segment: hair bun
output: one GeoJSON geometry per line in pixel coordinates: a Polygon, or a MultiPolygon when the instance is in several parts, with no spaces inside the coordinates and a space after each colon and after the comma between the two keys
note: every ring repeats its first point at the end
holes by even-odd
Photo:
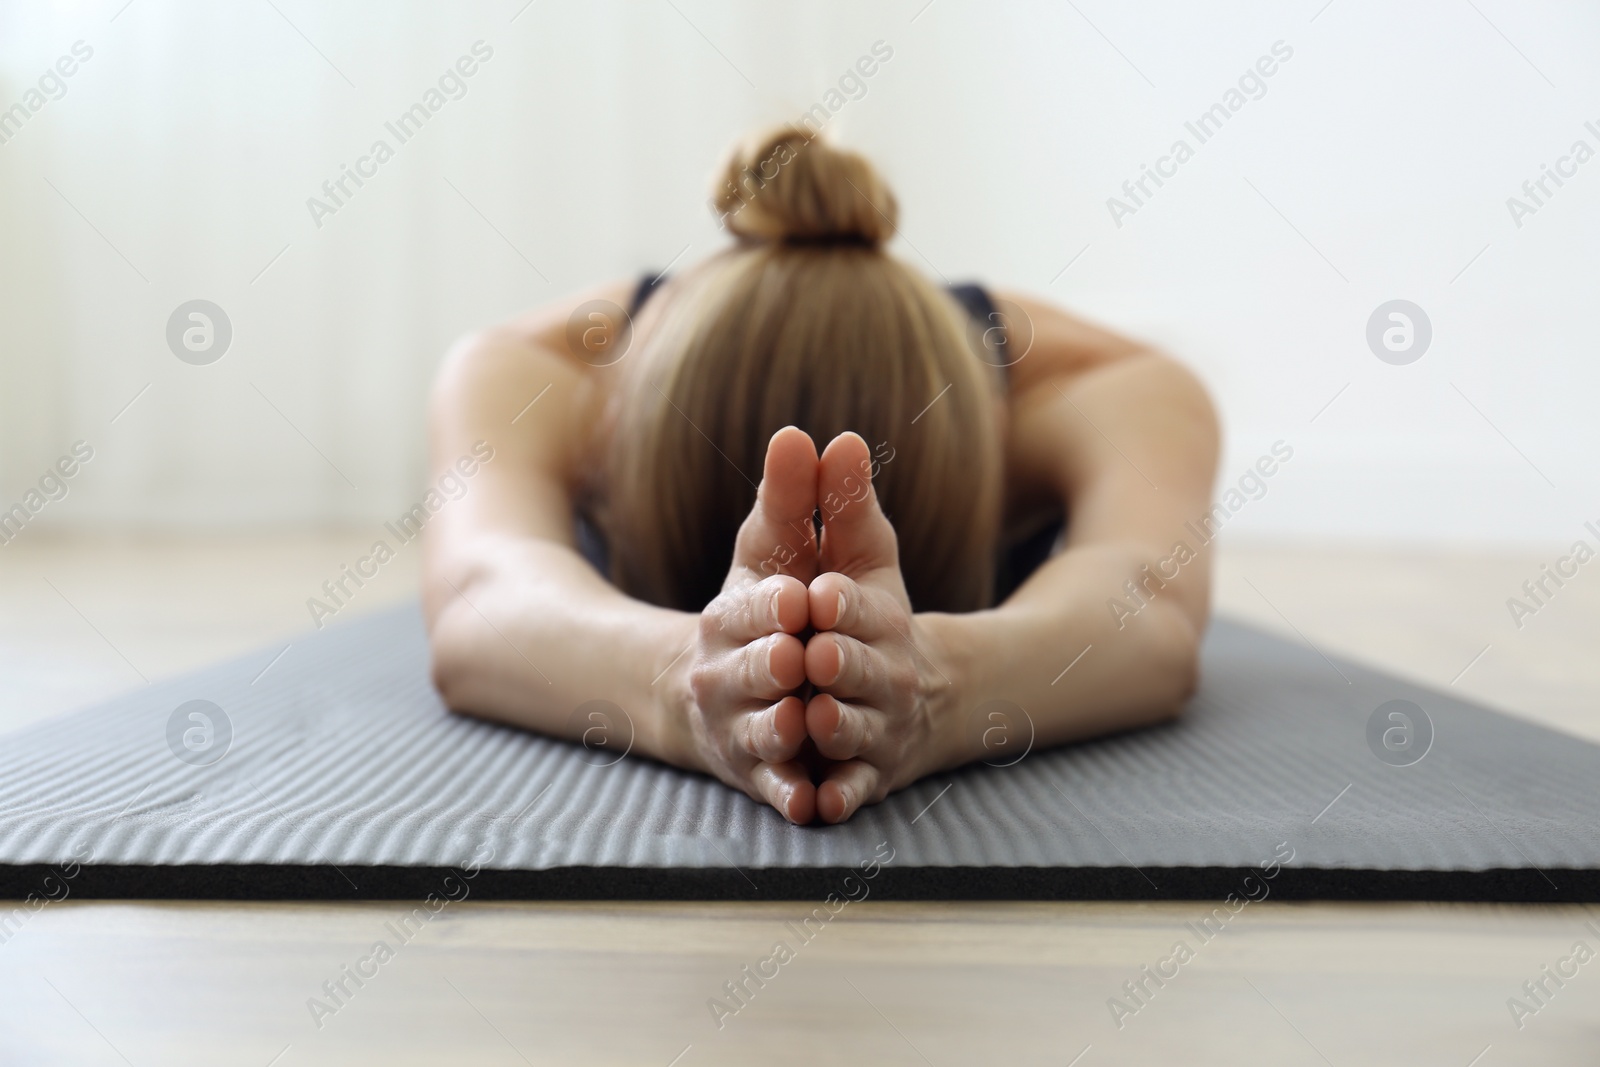
{"type": "Polygon", "coordinates": [[[784,126],[734,146],[722,170],[711,201],[723,224],[741,240],[821,246],[857,246],[877,249],[893,235],[897,221],[897,202],[885,182],[862,155],[832,146],[800,127],[784,126]]]}

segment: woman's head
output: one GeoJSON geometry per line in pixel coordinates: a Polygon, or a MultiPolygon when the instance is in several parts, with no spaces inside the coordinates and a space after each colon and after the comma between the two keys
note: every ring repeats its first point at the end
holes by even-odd
{"type": "Polygon", "coordinates": [[[785,425],[799,425],[821,446],[847,429],[862,435],[875,455],[874,488],[899,537],[902,569],[915,610],[970,611],[990,603],[1001,502],[1001,465],[996,372],[975,354],[963,314],[953,298],[880,248],[894,232],[898,205],[868,161],[788,127],[736,147],[718,178],[713,204],[738,243],[677,276],[656,296],[622,372],[603,520],[611,543],[613,578],[622,589],[651,602],[696,611],[720,591],[738,528],[752,507],[769,437],[785,425]]]}

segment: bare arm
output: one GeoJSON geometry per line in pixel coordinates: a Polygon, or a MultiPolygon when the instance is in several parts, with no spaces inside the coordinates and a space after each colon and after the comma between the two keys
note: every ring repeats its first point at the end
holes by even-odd
{"type": "MultiPolygon", "coordinates": [[[[1196,682],[1198,646],[1209,610],[1211,555],[1184,523],[1206,515],[1218,456],[1218,424],[1211,404],[1199,381],[1179,363],[1035,300],[1011,296],[1034,322],[1034,348],[1014,368],[1007,465],[1020,494],[1051,496],[1065,503],[1070,518],[1068,543],[1003,604],[988,612],[929,618],[936,641],[953,658],[962,714],[994,698],[1015,701],[1033,718],[1040,744],[1053,744],[1153,722],[1176,715],[1196,682]]],[[[952,740],[951,764],[979,756],[966,735],[952,740]]]]}
{"type": "Polygon", "coordinates": [[[465,340],[449,355],[434,388],[429,413],[431,464],[436,477],[485,440],[495,456],[471,478],[468,492],[431,518],[425,539],[424,606],[429,626],[434,680],[448,706],[558,736],[577,737],[568,720],[575,708],[590,700],[608,700],[627,711],[637,732],[635,751],[666,759],[661,686],[652,684],[691,640],[697,616],[654,607],[621,594],[582,557],[575,545],[573,502],[581,469],[598,461],[592,428],[600,416],[602,368],[591,368],[564,350],[566,317],[579,302],[596,296],[625,304],[627,286],[613,286],[533,313],[526,319],[465,340]]]}
{"type": "Polygon", "coordinates": [[[816,573],[813,544],[773,574],[763,567],[782,531],[815,512],[815,452],[806,436],[790,429],[775,436],[755,507],[741,530],[723,592],[700,613],[665,610],[628,597],[595,571],[576,549],[573,504],[582,471],[596,467],[601,458],[605,367],[591,367],[565,350],[567,316],[587,296],[624,303],[627,291],[617,287],[542,309],[526,319],[462,343],[448,358],[431,398],[430,431],[433,469],[440,477],[463,457],[493,448],[493,457],[474,474],[467,493],[437,513],[427,527],[424,595],[435,683],[449,708],[604,747],[608,763],[629,751],[709,773],[802,824],[814,816],[814,787],[796,758],[805,738],[804,710],[793,691],[804,681],[805,582],[816,573]],[[622,711],[593,718],[583,705],[604,700],[622,711]]]}
{"type": "MultiPolygon", "coordinates": [[[[1048,306],[1018,299],[1036,329],[1033,348],[1013,369],[1007,463],[1013,510],[1023,514],[1043,503],[1065,504],[1070,515],[1069,542],[1002,605],[980,613],[912,613],[899,568],[897,536],[872,493],[825,524],[819,576],[810,584],[812,624],[818,632],[806,645],[806,675],[819,691],[807,706],[807,730],[831,764],[817,790],[817,811],[833,823],[932,772],[984,758],[1014,759],[1026,724],[1007,720],[999,734],[986,728],[995,700],[1015,703],[1033,720],[1032,743],[1048,746],[1176,716],[1196,682],[1198,644],[1208,610],[1210,557],[1183,524],[1204,514],[1216,463],[1217,428],[1209,401],[1199,383],[1178,364],[1048,306]],[[998,735],[1008,747],[986,748],[998,735]]],[[[819,497],[846,492],[845,474],[871,466],[864,441],[847,433],[830,442],[820,461],[819,497]]]]}

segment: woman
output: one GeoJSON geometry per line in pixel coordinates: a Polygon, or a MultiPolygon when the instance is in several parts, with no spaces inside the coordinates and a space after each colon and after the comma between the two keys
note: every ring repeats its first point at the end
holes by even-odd
{"type": "Polygon", "coordinates": [[[1196,378],[1168,358],[1027,297],[941,289],[881,250],[895,230],[896,200],[866,160],[787,127],[734,149],[713,200],[736,244],[663,282],[621,283],[544,308],[461,342],[445,362],[430,404],[431,452],[438,472],[487,441],[495,457],[429,526],[424,590],[436,685],[450,708],[564,737],[583,733],[574,710],[600,699],[627,712],[636,752],[717,777],[798,823],[837,822],[928,774],[981,758],[992,708],[1020,707],[1041,746],[1172,719],[1193,689],[1209,594],[1209,557],[1175,551],[1185,521],[1206,514],[1218,451],[1214,411],[1196,378]],[[618,327],[594,308],[629,305],[631,326],[618,327]]]}

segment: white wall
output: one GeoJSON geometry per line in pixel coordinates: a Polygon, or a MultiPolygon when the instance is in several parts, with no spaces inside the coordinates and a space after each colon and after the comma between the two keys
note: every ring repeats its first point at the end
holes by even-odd
{"type": "Polygon", "coordinates": [[[435,363],[454,337],[533,303],[718,244],[703,198],[709,168],[732,135],[805,110],[880,38],[895,54],[831,123],[838,136],[879,160],[903,200],[901,255],[945,274],[1031,290],[1162,345],[1191,363],[1214,388],[1230,430],[1225,482],[1281,438],[1296,455],[1237,519],[1237,530],[1303,536],[1569,541],[1600,513],[1593,318],[1600,161],[1590,162],[1517,228],[1505,200],[1580,137],[1600,151],[1600,72],[1593,66],[1600,16],[1591,5],[1517,5],[1507,1],[1184,4],[922,2],[753,4],[683,0],[420,3],[36,3],[0,2],[0,108],[9,107],[81,38],[94,54],[0,151],[0,507],[12,502],[80,437],[97,455],[39,520],[59,527],[190,527],[376,520],[407,506],[423,482],[421,404],[435,363]],[[305,201],[376,138],[478,39],[494,56],[337,214],[315,227],[305,201]],[[164,324],[177,304],[199,297],[221,304],[233,322],[233,347],[219,363],[190,367],[167,351],[164,324]],[[1434,324],[1431,350],[1407,367],[1380,363],[1364,342],[1368,314],[1397,296],[1420,303],[1434,324]],[[1208,144],[1183,129],[1280,40],[1294,53],[1208,144]],[[1105,202],[1181,136],[1196,152],[1137,213],[1115,224],[1105,202]]]}

